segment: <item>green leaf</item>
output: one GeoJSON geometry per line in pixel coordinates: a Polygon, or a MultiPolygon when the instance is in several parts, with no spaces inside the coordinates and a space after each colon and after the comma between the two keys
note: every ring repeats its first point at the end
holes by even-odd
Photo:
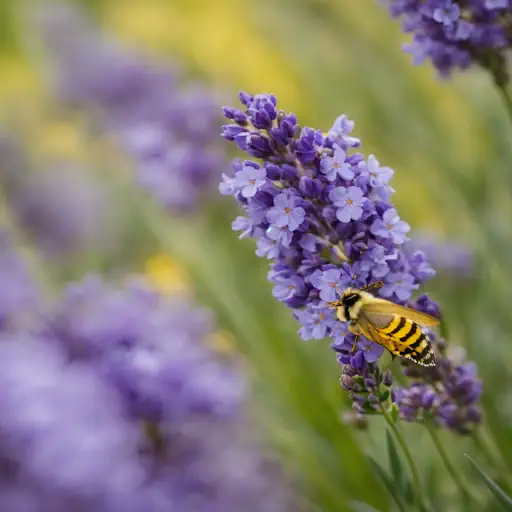
{"type": "Polygon", "coordinates": [[[372,458],[368,456],[371,467],[374,471],[381,481],[384,486],[395,502],[397,506],[401,512],[407,511],[402,501],[400,489],[395,486],[393,481],[383,468],[372,458]]]}
{"type": "Polygon", "coordinates": [[[380,397],[380,401],[382,402],[386,402],[388,400],[390,393],[389,389],[387,389],[382,393],[381,393],[380,397]]]}
{"type": "Polygon", "coordinates": [[[393,403],[390,410],[390,416],[394,423],[397,423],[399,416],[399,409],[396,403],[393,403]]]}
{"type": "Polygon", "coordinates": [[[351,501],[349,504],[350,508],[355,512],[379,512],[378,510],[365,503],[357,501],[351,501]]]}
{"type": "Polygon", "coordinates": [[[468,454],[464,454],[468,459],[478,474],[504,510],[512,511],[512,498],[505,493],[480,467],[468,454]]]}
{"type": "Polygon", "coordinates": [[[391,473],[396,484],[399,490],[401,495],[404,495],[405,483],[405,473],[403,469],[402,463],[397,451],[395,443],[391,434],[389,430],[386,431],[387,448],[390,466],[391,473]]]}

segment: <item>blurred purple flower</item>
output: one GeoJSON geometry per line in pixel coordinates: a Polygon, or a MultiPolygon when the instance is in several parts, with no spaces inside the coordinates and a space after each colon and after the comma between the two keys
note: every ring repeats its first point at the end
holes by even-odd
{"type": "Polygon", "coordinates": [[[166,301],[157,294],[138,282],[129,283],[126,288],[117,290],[108,286],[98,278],[91,277],[83,282],[70,286],[65,296],[48,321],[48,333],[60,343],[72,359],[94,360],[125,399],[126,409],[132,415],[150,421],[156,421],[166,416],[178,418],[185,412],[200,411],[212,414],[219,414],[237,407],[243,396],[244,387],[240,377],[211,364],[211,355],[201,346],[201,340],[211,331],[211,320],[207,313],[181,299],[166,301]],[[187,407],[189,411],[182,411],[181,407],[187,407]]]}
{"type": "Polygon", "coordinates": [[[112,233],[117,233],[119,228],[116,208],[112,204],[107,190],[84,169],[75,165],[56,165],[42,169],[32,169],[27,154],[21,143],[12,135],[0,134],[0,153],[3,163],[0,167],[0,184],[4,191],[5,202],[20,229],[34,241],[40,251],[50,258],[86,251],[106,251],[112,248],[115,238],[112,233]]]}
{"type": "Polygon", "coordinates": [[[144,470],[137,458],[137,426],[128,422],[122,413],[116,392],[98,378],[93,367],[79,364],[70,366],[64,356],[57,348],[38,338],[26,337],[0,339],[0,428],[2,432],[0,447],[0,462],[5,469],[0,479],[0,499],[5,506],[3,495],[12,497],[17,488],[38,503],[30,511],[65,510],[72,501],[83,510],[111,511],[116,504],[127,503],[132,492],[144,485],[144,470]]]}
{"type": "Polygon", "coordinates": [[[512,25],[510,19],[512,5],[509,0],[475,0],[468,2],[457,0],[431,0],[424,2],[417,0],[381,0],[388,6],[390,14],[395,18],[401,18],[404,32],[413,33],[413,41],[403,48],[413,55],[414,64],[419,64],[429,58],[441,76],[448,76],[457,68],[464,69],[474,64],[480,65],[491,73],[498,86],[504,86],[509,80],[506,63],[507,54],[512,47],[512,25]]]}
{"type": "Polygon", "coordinates": [[[424,253],[427,260],[431,262],[438,272],[450,278],[466,278],[471,277],[475,270],[474,256],[471,250],[462,244],[447,240],[444,240],[435,234],[424,232],[413,237],[406,245],[406,250],[411,254],[418,250],[424,253]]]}
{"type": "Polygon", "coordinates": [[[134,160],[139,184],[148,190],[156,200],[175,212],[189,211],[199,206],[204,193],[208,191],[219,176],[224,154],[214,134],[217,126],[218,110],[212,91],[197,84],[183,83],[177,70],[156,62],[114,42],[94,27],[78,8],[62,4],[57,4],[50,9],[47,5],[39,17],[38,24],[52,64],[53,78],[59,97],[74,106],[87,110],[99,123],[103,130],[113,134],[118,143],[134,160]]]}
{"type": "Polygon", "coordinates": [[[116,289],[93,276],[83,281],[69,286],[65,294],[41,317],[42,326],[30,334],[4,335],[0,342],[0,466],[0,499],[3,505],[32,512],[67,511],[72,507],[83,512],[111,512],[121,510],[132,512],[166,512],[170,510],[233,511],[287,510],[293,496],[268,477],[265,458],[247,433],[244,405],[246,397],[244,380],[231,363],[220,362],[205,346],[212,329],[211,315],[183,298],[163,298],[138,279],[116,289]]]}
{"type": "Polygon", "coordinates": [[[4,230],[0,230],[0,286],[2,291],[0,301],[0,331],[11,330],[24,326],[26,317],[35,313],[39,307],[40,292],[38,288],[30,275],[26,264],[14,248],[10,234],[4,230]]]}

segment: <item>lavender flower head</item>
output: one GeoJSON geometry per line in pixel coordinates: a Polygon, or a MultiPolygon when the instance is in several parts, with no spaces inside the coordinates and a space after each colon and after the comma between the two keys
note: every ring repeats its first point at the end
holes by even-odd
{"type": "Polygon", "coordinates": [[[178,70],[154,61],[113,41],[92,26],[79,10],[68,5],[59,4],[53,8],[46,6],[38,22],[53,65],[52,77],[59,97],[70,105],[87,110],[106,132],[113,134],[118,143],[135,162],[137,179],[160,203],[174,211],[188,211],[196,207],[202,196],[218,178],[223,160],[223,154],[213,135],[218,117],[216,102],[212,92],[199,84],[181,83],[178,70]]]}
{"type": "Polygon", "coordinates": [[[115,510],[115,504],[130,504],[131,491],[144,485],[144,469],[138,462],[136,448],[137,428],[124,419],[116,392],[98,378],[93,367],[86,365],[69,365],[62,352],[33,335],[2,336],[0,343],[0,427],[2,434],[0,445],[0,463],[2,467],[0,478],[0,500],[4,509],[35,512],[64,511],[71,507],[80,510],[115,510]]]}
{"type": "Polygon", "coordinates": [[[171,417],[176,418],[189,414],[228,415],[237,409],[245,394],[242,376],[212,363],[212,356],[202,344],[214,327],[210,314],[182,298],[165,298],[147,286],[144,281],[135,279],[119,289],[109,286],[98,276],[90,276],[83,281],[69,286],[63,298],[48,318],[47,334],[58,342],[72,360],[92,361],[123,396],[127,413],[141,420],[155,422],[171,417]]]}
{"type": "Polygon", "coordinates": [[[404,32],[413,33],[413,42],[404,46],[405,50],[413,55],[414,63],[419,64],[428,58],[442,76],[448,76],[456,68],[464,69],[474,64],[478,64],[491,72],[497,84],[501,86],[506,85],[509,79],[506,67],[506,56],[512,45],[512,3],[508,0],[474,0],[470,1],[450,0],[380,0],[388,5],[390,14],[395,18],[401,18],[404,32]]]}
{"type": "Polygon", "coordinates": [[[115,397],[116,419],[132,437],[127,446],[133,451],[130,461],[142,474],[141,483],[130,486],[132,508],[127,508],[114,496],[111,510],[144,510],[149,511],[192,510],[200,512],[240,510],[284,510],[286,493],[277,488],[265,475],[262,455],[244,434],[244,404],[246,397],[246,383],[232,365],[218,361],[206,347],[206,339],[212,330],[212,319],[209,313],[183,299],[163,297],[149,288],[142,280],[135,279],[123,287],[113,288],[94,275],[69,287],[64,296],[45,317],[45,329],[39,334],[45,347],[63,354],[70,368],[87,368],[115,397]]]}
{"type": "MultiPolygon", "coordinates": [[[[428,313],[439,315],[438,306],[425,295],[412,302],[412,295],[426,279],[435,274],[422,251],[406,252],[404,247],[410,227],[399,216],[390,199],[394,191],[389,183],[394,171],[381,165],[373,154],[368,158],[355,150],[361,142],[350,135],[355,123],[340,115],[327,135],[318,130],[299,126],[295,115],[277,109],[276,97],[268,94],[254,95],[239,93],[244,110],[225,107],[224,114],[232,122],[222,127],[222,135],[250,155],[254,159],[233,162],[233,177],[225,175],[219,189],[222,194],[235,196],[248,216],[236,218],[233,229],[242,231],[241,237],[249,236],[257,239],[257,254],[270,260],[271,266],[268,278],[274,285],[274,296],[292,309],[301,326],[299,333],[303,339],[333,337],[333,347],[341,364],[347,365],[375,388],[380,386],[383,377],[375,374],[376,365],[384,349],[361,336],[353,353],[354,336],[345,325],[337,320],[327,303],[337,299],[338,291],[350,287],[358,288],[380,279],[385,285],[378,291],[382,297],[400,304],[408,304],[428,313]]],[[[388,400],[392,394],[376,392],[377,401],[358,407],[363,413],[366,406],[376,407],[380,400],[388,400]]],[[[461,367],[455,365],[442,379],[443,386],[448,386],[448,382],[461,367]]],[[[480,398],[477,392],[467,405],[473,404],[480,398]]],[[[474,374],[472,382],[481,387],[474,374]]],[[[452,428],[452,424],[446,420],[445,425],[452,428]]]]}
{"type": "Polygon", "coordinates": [[[25,262],[15,250],[12,242],[12,238],[8,232],[4,230],[0,230],[0,286],[2,291],[0,302],[0,331],[10,331],[17,330],[27,325],[27,321],[30,322],[30,318],[37,310],[39,306],[39,291],[29,272],[29,270],[25,262]]]}
{"type": "Polygon", "coordinates": [[[474,255],[470,248],[461,243],[444,240],[432,233],[423,232],[416,235],[406,244],[406,250],[411,253],[418,251],[423,252],[438,272],[444,276],[454,278],[468,278],[474,275],[475,269],[474,255]]]}

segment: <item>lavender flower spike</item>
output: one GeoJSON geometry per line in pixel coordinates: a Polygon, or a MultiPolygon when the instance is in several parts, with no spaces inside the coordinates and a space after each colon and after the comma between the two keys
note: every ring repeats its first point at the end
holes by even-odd
{"type": "MultiPolygon", "coordinates": [[[[421,311],[438,314],[438,306],[425,295],[412,305],[411,297],[420,284],[435,273],[421,251],[409,252],[404,249],[410,227],[399,216],[390,199],[394,191],[389,184],[393,171],[381,166],[373,154],[368,158],[353,149],[360,145],[359,139],[348,136],[355,125],[344,116],[339,117],[326,137],[320,130],[299,126],[295,115],[277,109],[277,99],[269,94],[254,95],[239,93],[244,110],[228,108],[230,124],[223,127],[222,135],[259,161],[234,162],[234,178],[224,176],[221,192],[235,197],[247,213],[246,222],[237,219],[234,227],[257,240],[257,254],[272,260],[268,279],[275,285],[274,296],[294,310],[295,316],[301,325],[300,334],[303,339],[333,338],[333,348],[338,354],[338,361],[349,369],[343,386],[351,391],[358,412],[362,412],[398,395],[397,390],[389,393],[379,391],[382,378],[376,365],[383,351],[381,347],[361,336],[353,353],[354,336],[343,323],[336,320],[327,303],[336,299],[338,291],[350,286],[359,288],[378,279],[384,281],[380,296],[399,304],[409,304],[421,311]],[[249,167],[266,169],[266,176],[253,195],[243,194],[243,188],[231,185],[240,182],[237,175],[249,167]],[[372,400],[356,398],[363,388],[372,390],[372,400]],[[261,119],[267,120],[263,127],[261,119]]],[[[445,406],[436,418],[438,422],[458,432],[469,431],[477,422],[477,407],[481,386],[475,372],[467,372],[465,364],[456,364],[445,355],[444,343],[432,334],[431,339],[437,349],[439,365],[433,370],[407,367],[410,377],[436,382],[437,402],[445,406]]]]}
{"type": "Polygon", "coordinates": [[[474,64],[479,65],[490,71],[499,86],[507,85],[509,79],[506,67],[506,55],[512,47],[512,3],[508,0],[474,0],[470,2],[458,0],[430,0],[426,2],[419,0],[380,0],[388,5],[390,14],[395,18],[401,18],[404,32],[413,33],[413,42],[403,48],[413,55],[414,63],[419,64],[426,59],[430,60],[441,76],[447,76],[456,68],[464,69],[474,64]]]}
{"type": "MultiPolygon", "coordinates": [[[[189,212],[200,206],[203,195],[212,189],[219,176],[224,156],[213,134],[218,118],[216,101],[213,92],[198,84],[181,83],[179,70],[160,63],[112,40],[95,27],[77,7],[58,3],[51,6],[45,5],[44,10],[39,12],[38,26],[52,63],[52,80],[58,96],[67,103],[86,110],[103,129],[111,133],[116,141],[134,161],[137,180],[155,199],[173,212],[189,212]]],[[[258,177],[253,187],[249,182],[252,178],[247,176],[244,191],[249,194],[256,190],[258,177]]]]}

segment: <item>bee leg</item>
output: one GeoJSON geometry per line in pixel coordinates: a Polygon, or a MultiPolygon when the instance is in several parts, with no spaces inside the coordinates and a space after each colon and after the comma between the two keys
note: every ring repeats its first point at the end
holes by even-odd
{"type": "Polygon", "coordinates": [[[360,331],[353,325],[349,325],[349,329],[355,336],[353,344],[351,351],[352,353],[355,351],[358,340],[360,335],[360,331]]]}
{"type": "Polygon", "coordinates": [[[355,351],[359,336],[360,336],[360,333],[357,333],[355,336],[353,344],[351,351],[353,353],[355,351]]]}

